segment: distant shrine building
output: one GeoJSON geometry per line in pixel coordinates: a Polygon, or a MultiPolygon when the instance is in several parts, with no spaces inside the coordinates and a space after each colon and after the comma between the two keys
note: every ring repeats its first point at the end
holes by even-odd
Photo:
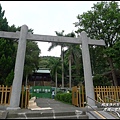
{"type": "Polygon", "coordinates": [[[34,86],[51,86],[52,79],[50,75],[50,69],[46,68],[40,68],[40,69],[35,71],[35,72],[32,73],[32,75],[29,75],[28,80],[29,80],[28,83],[29,85],[34,86]]]}

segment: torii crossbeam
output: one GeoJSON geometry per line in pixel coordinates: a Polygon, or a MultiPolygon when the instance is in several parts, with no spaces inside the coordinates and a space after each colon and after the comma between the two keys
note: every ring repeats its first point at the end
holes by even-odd
{"type": "MultiPolygon", "coordinates": [[[[28,33],[28,27],[25,25],[23,25],[20,32],[10,32],[0,31],[0,37],[3,38],[19,39],[17,54],[16,59],[14,74],[14,77],[12,86],[12,90],[10,102],[10,106],[6,108],[12,110],[20,109],[19,105],[20,99],[21,88],[23,75],[24,63],[26,47],[26,40],[38,41],[49,42],[56,42],[67,43],[78,44],[82,44],[82,53],[83,63],[84,75],[85,83],[86,99],[88,95],[91,99],[95,99],[94,92],[94,88],[92,78],[91,65],[90,60],[89,49],[88,45],[99,45],[104,46],[105,44],[106,43],[102,40],[97,40],[89,39],[84,31],[82,32],[80,37],[79,38],[65,37],[58,36],[40,35],[28,33]]],[[[94,107],[96,102],[90,99],[86,102],[88,102],[88,104],[94,107]]]]}

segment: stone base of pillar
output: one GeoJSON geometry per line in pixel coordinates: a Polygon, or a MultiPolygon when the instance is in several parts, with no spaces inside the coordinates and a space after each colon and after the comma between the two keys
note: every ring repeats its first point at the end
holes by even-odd
{"type": "Polygon", "coordinates": [[[15,110],[22,109],[20,107],[7,107],[6,110],[15,110]]]}

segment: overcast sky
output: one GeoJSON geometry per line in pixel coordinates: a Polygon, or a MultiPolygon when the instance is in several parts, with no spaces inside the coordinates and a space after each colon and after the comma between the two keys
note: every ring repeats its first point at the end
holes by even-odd
{"type": "MultiPolygon", "coordinates": [[[[2,5],[2,10],[5,10],[5,15],[4,15],[7,19],[8,23],[10,26],[14,24],[16,27],[21,26],[25,24],[27,25],[29,29],[33,29],[34,34],[48,35],[52,35],[56,36],[55,31],[61,32],[62,30],[66,31],[63,33],[66,34],[76,30],[78,28],[75,28],[73,24],[74,22],[78,22],[77,15],[87,11],[90,10],[94,3],[101,2],[99,1],[0,1],[1,7],[2,5]]],[[[38,45],[41,50],[41,55],[39,56],[55,56],[59,57],[60,55],[60,47],[55,48],[49,52],[48,49],[51,44],[47,42],[38,42],[38,45]]]]}

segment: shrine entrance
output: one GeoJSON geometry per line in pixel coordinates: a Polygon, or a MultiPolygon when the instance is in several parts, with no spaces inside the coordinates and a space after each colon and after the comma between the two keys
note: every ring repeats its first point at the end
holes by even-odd
{"type": "MultiPolygon", "coordinates": [[[[21,26],[21,31],[19,32],[10,32],[0,31],[0,37],[3,38],[19,39],[18,46],[17,54],[16,59],[15,67],[14,76],[12,87],[11,99],[10,100],[10,106],[6,108],[9,109],[20,109],[19,107],[20,97],[22,81],[23,75],[24,63],[26,48],[26,40],[38,41],[49,42],[53,42],[77,44],[82,44],[82,53],[83,65],[84,73],[85,87],[86,97],[88,96],[93,99],[95,98],[94,94],[94,90],[92,78],[91,65],[90,61],[89,46],[87,45],[99,45],[104,46],[105,44],[106,43],[102,40],[93,40],[87,37],[87,34],[83,31],[80,36],[79,38],[65,37],[57,36],[41,35],[33,34],[28,32],[28,28],[26,25],[22,25],[24,26],[21,26]]],[[[95,101],[88,99],[88,104],[94,107],[95,105],[95,101]]]]}

